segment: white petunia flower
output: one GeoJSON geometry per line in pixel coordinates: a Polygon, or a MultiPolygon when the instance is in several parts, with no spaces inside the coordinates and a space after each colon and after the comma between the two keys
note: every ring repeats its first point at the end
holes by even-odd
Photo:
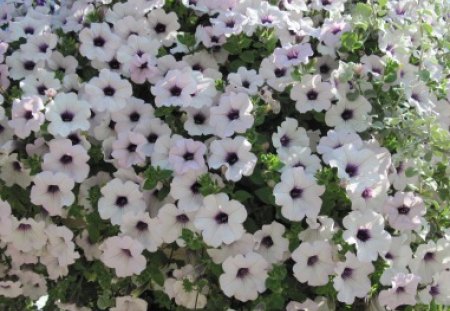
{"type": "Polygon", "coordinates": [[[195,141],[192,139],[180,139],[175,141],[169,151],[168,160],[171,165],[177,174],[184,174],[190,172],[194,172],[203,171],[206,167],[205,163],[204,156],[206,152],[206,148],[205,144],[199,141],[195,141]]]}
{"type": "Polygon", "coordinates": [[[294,84],[290,94],[291,99],[296,100],[296,108],[300,113],[304,113],[313,110],[319,112],[323,110],[328,110],[331,106],[331,100],[334,96],[331,90],[331,84],[328,82],[321,82],[321,75],[307,75],[302,78],[300,83],[294,84]]]}
{"type": "Polygon", "coordinates": [[[57,173],[58,172],[64,173],[73,178],[75,182],[81,182],[87,178],[90,168],[87,162],[89,159],[87,152],[81,145],[72,145],[72,141],[68,139],[54,139],[48,142],[49,152],[44,155],[43,160],[42,169],[57,173]]]}
{"type": "Polygon", "coordinates": [[[346,252],[346,261],[337,263],[335,270],[336,276],[333,281],[333,287],[338,291],[337,298],[338,300],[347,304],[352,304],[356,297],[363,298],[368,294],[371,288],[371,282],[368,276],[374,271],[374,266],[369,262],[360,262],[352,252],[346,252]]]}
{"type": "Polygon", "coordinates": [[[211,108],[210,111],[210,125],[214,128],[216,136],[223,137],[227,137],[231,136],[235,133],[243,133],[254,124],[254,116],[250,113],[253,109],[253,105],[248,95],[244,93],[234,93],[232,92],[227,94],[222,95],[219,102],[219,105],[211,108]]]}
{"type": "Polygon", "coordinates": [[[196,228],[201,231],[205,243],[211,246],[216,247],[220,246],[222,243],[229,244],[241,238],[245,231],[243,223],[247,217],[247,212],[244,206],[238,201],[229,199],[227,195],[223,193],[207,195],[203,201],[203,205],[197,213],[194,222],[196,228]]]}
{"type": "Polygon", "coordinates": [[[50,121],[48,128],[49,133],[66,137],[71,133],[77,130],[87,131],[90,127],[89,118],[91,115],[90,105],[84,100],[79,100],[77,95],[74,93],[59,93],[46,107],[46,111],[45,115],[47,120],[50,121]]]}
{"type": "Polygon", "coordinates": [[[379,301],[381,305],[387,307],[388,309],[395,310],[399,306],[416,305],[417,286],[418,286],[420,278],[416,275],[412,274],[405,274],[401,273],[394,276],[392,280],[392,288],[380,291],[379,296],[379,301]]]}
{"type": "Polygon", "coordinates": [[[384,206],[384,212],[388,219],[391,227],[401,231],[414,230],[418,231],[420,229],[423,217],[426,213],[426,209],[423,201],[421,197],[417,196],[412,192],[396,192],[394,196],[388,198],[384,206]]]}
{"type": "Polygon", "coordinates": [[[33,132],[38,132],[41,126],[45,120],[45,115],[41,112],[44,108],[43,101],[37,96],[32,96],[30,97],[25,97],[21,99],[15,99],[12,104],[11,119],[7,124],[14,130],[14,134],[21,138],[25,138],[29,136],[33,132]]]}
{"type": "Polygon", "coordinates": [[[129,81],[121,78],[120,75],[107,69],[101,69],[98,77],[93,77],[85,86],[86,97],[93,109],[99,112],[107,111],[110,112],[115,112],[125,107],[128,99],[132,96],[132,87],[129,81]]]}
{"type": "Polygon", "coordinates": [[[132,213],[137,214],[145,211],[146,207],[142,192],[139,190],[139,186],[131,181],[122,182],[120,179],[116,178],[107,183],[104,187],[101,188],[102,197],[98,203],[98,209],[101,219],[110,219],[112,224],[119,225],[122,223],[124,215],[128,213],[132,213]]]}
{"type": "Polygon", "coordinates": [[[272,140],[273,146],[277,149],[277,153],[284,149],[288,153],[290,153],[290,147],[309,147],[309,139],[305,129],[301,127],[298,127],[298,120],[291,118],[286,118],[277,129],[276,133],[272,134],[272,140]]]}
{"type": "Polygon", "coordinates": [[[31,190],[30,199],[33,204],[40,205],[47,211],[50,216],[61,216],[66,217],[67,211],[62,209],[64,206],[68,207],[75,201],[75,197],[72,191],[74,184],[73,179],[63,173],[53,173],[48,171],[44,171],[34,176],[33,180],[34,184],[31,190]]]}
{"type": "Polygon", "coordinates": [[[268,276],[269,263],[260,255],[256,253],[251,252],[244,255],[238,255],[233,257],[229,257],[223,262],[222,266],[224,273],[219,278],[220,287],[226,296],[231,297],[243,302],[256,299],[259,293],[263,293],[266,289],[265,282],[268,276]]]}
{"type": "Polygon", "coordinates": [[[115,272],[118,277],[126,277],[139,274],[146,268],[146,260],[142,253],[144,247],[138,242],[130,237],[126,236],[120,237],[116,236],[107,238],[100,246],[102,253],[100,260],[108,267],[115,269],[115,272]]]}
{"type": "Polygon", "coordinates": [[[18,220],[13,217],[12,231],[4,237],[4,241],[12,244],[16,249],[20,251],[29,252],[35,250],[41,250],[45,246],[47,241],[47,237],[45,233],[45,223],[41,221],[36,221],[31,218],[22,219],[18,220]]]}
{"type": "Polygon", "coordinates": [[[120,297],[116,297],[116,302],[115,307],[111,308],[110,311],[147,311],[148,304],[145,300],[138,298],[130,296],[122,296],[120,297]]]}
{"type": "Polygon", "coordinates": [[[108,24],[106,23],[92,23],[89,28],[84,28],[79,34],[80,41],[81,43],[79,48],[80,54],[86,57],[91,60],[106,61],[110,61],[113,57],[116,51],[119,47],[121,43],[120,38],[112,32],[108,24]]]}
{"type": "Polygon", "coordinates": [[[252,146],[248,140],[240,135],[233,138],[227,138],[220,140],[215,140],[211,143],[210,148],[211,153],[208,159],[208,164],[211,168],[218,169],[224,166],[226,167],[225,176],[226,180],[236,181],[240,180],[243,176],[248,176],[252,174],[257,161],[256,156],[250,152],[252,146]]]}
{"type": "Polygon", "coordinates": [[[358,260],[365,262],[369,262],[377,260],[379,254],[385,254],[388,250],[390,246],[391,238],[390,234],[384,230],[384,219],[382,215],[368,209],[360,211],[351,211],[343,220],[343,224],[346,229],[343,233],[343,237],[346,242],[350,244],[355,244],[356,246],[358,260]]]}
{"type": "Polygon", "coordinates": [[[361,132],[365,130],[370,126],[371,122],[371,118],[369,113],[372,109],[371,104],[362,96],[360,96],[352,102],[346,99],[341,99],[326,112],[325,117],[325,121],[328,126],[333,127],[337,130],[341,129],[356,132],[361,132]]]}
{"type": "Polygon", "coordinates": [[[187,211],[180,209],[175,205],[170,203],[166,203],[160,208],[158,212],[157,218],[160,224],[160,233],[162,238],[165,243],[171,243],[175,241],[181,237],[182,231],[184,228],[192,231],[196,231],[195,227],[193,222],[195,218],[196,212],[192,211],[187,211]]]}
{"type": "Polygon", "coordinates": [[[294,276],[301,282],[306,283],[311,286],[319,286],[327,284],[329,280],[329,275],[333,274],[335,266],[332,256],[333,254],[333,248],[328,242],[322,241],[316,241],[311,243],[307,242],[302,242],[292,254],[292,259],[296,262],[293,267],[294,276]]]}
{"type": "Polygon", "coordinates": [[[283,172],[281,176],[281,182],[275,185],[273,192],[276,204],[281,206],[281,214],[286,218],[292,221],[301,221],[306,216],[310,218],[316,218],[319,214],[322,202],[320,196],[324,193],[325,189],[324,186],[318,185],[314,177],[308,174],[306,174],[302,167],[295,167],[297,168],[288,169],[283,172]]]}
{"type": "Polygon", "coordinates": [[[271,224],[267,225],[263,225],[262,228],[254,233],[255,247],[255,251],[263,256],[269,263],[274,263],[281,262],[288,256],[286,256],[289,250],[289,240],[283,237],[285,231],[285,227],[281,224],[275,221],[274,220],[271,224]]]}

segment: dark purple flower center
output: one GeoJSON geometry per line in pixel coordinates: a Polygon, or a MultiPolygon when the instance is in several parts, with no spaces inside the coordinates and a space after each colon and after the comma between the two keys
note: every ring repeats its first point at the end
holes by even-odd
{"type": "Polygon", "coordinates": [[[434,286],[431,286],[429,292],[431,296],[436,296],[440,294],[440,291],[438,285],[434,286]]]}
{"type": "Polygon", "coordinates": [[[39,46],[39,51],[43,53],[45,53],[47,50],[49,46],[47,45],[49,44],[44,43],[39,46]]]}
{"type": "Polygon", "coordinates": [[[181,215],[177,215],[176,218],[177,222],[184,224],[188,222],[189,222],[189,220],[188,216],[184,214],[179,214],[181,215]]]}
{"type": "Polygon", "coordinates": [[[274,245],[274,244],[273,240],[271,236],[266,236],[261,240],[261,244],[267,248],[269,248],[274,245]]]}
{"type": "Polygon", "coordinates": [[[314,90],[310,90],[306,95],[309,101],[310,100],[312,101],[317,99],[318,97],[318,93],[314,90]]]}
{"type": "Polygon", "coordinates": [[[137,148],[137,145],[135,144],[130,143],[127,148],[127,151],[131,153],[135,152],[137,148]]]}
{"type": "Polygon", "coordinates": [[[346,267],[343,271],[341,275],[341,277],[344,281],[345,280],[352,277],[353,271],[353,269],[348,267],[346,267]]]}
{"type": "Polygon", "coordinates": [[[245,277],[249,274],[249,269],[247,268],[239,268],[237,272],[236,277],[240,278],[244,278],[245,277]]]}
{"type": "Polygon", "coordinates": [[[191,185],[190,190],[191,188],[192,193],[196,194],[199,193],[200,187],[201,186],[199,182],[198,184],[197,180],[195,183],[191,185]]]}
{"type": "Polygon", "coordinates": [[[117,206],[122,208],[123,207],[128,204],[128,198],[125,196],[119,196],[116,198],[116,202],[115,202],[117,206]]]}
{"type": "Polygon", "coordinates": [[[170,92],[172,96],[180,96],[182,92],[182,89],[176,85],[175,84],[172,88],[171,86],[170,92]]]}
{"type": "Polygon", "coordinates": [[[73,157],[71,155],[65,154],[60,158],[60,162],[64,165],[66,165],[72,163],[73,159],[73,157]]]}
{"type": "Polygon", "coordinates": [[[230,110],[228,114],[227,115],[227,116],[230,121],[235,120],[239,118],[239,114],[240,115],[238,110],[233,109],[231,110],[230,110]]]}
{"type": "Polygon", "coordinates": [[[47,189],[47,193],[48,192],[53,194],[59,191],[59,186],[55,185],[48,185],[47,189]]]}
{"type": "Polygon", "coordinates": [[[94,46],[99,47],[103,47],[106,42],[104,38],[100,36],[98,36],[94,38],[93,42],[94,46]]]}
{"type": "Polygon", "coordinates": [[[29,26],[28,26],[24,28],[24,33],[27,34],[32,34],[30,35],[34,34],[35,31],[33,27],[29,26]]]}
{"type": "Polygon", "coordinates": [[[264,15],[261,19],[261,23],[264,24],[271,24],[273,21],[273,17],[269,15],[265,16],[264,15]]]}
{"type": "Polygon", "coordinates": [[[147,138],[148,142],[153,143],[155,143],[158,138],[158,135],[154,133],[152,133],[148,135],[147,138]]]}
{"type": "Polygon", "coordinates": [[[146,222],[142,221],[138,221],[136,224],[136,228],[140,231],[144,231],[148,229],[148,224],[146,222]]]}
{"type": "Polygon", "coordinates": [[[19,223],[18,230],[23,231],[27,231],[31,229],[33,227],[29,224],[21,223],[20,225],[19,223]]]}
{"type": "Polygon", "coordinates": [[[155,32],[161,34],[159,33],[164,33],[166,30],[166,25],[165,25],[161,23],[157,23],[154,28],[155,32]]]}
{"type": "Polygon", "coordinates": [[[187,161],[192,161],[194,158],[194,153],[190,152],[186,152],[183,156],[184,160],[187,161]]]}
{"type": "Polygon", "coordinates": [[[276,68],[274,71],[275,76],[278,78],[285,76],[286,72],[286,69],[284,68],[276,68]]]}
{"type": "Polygon", "coordinates": [[[410,211],[410,208],[404,205],[401,206],[397,208],[398,214],[403,215],[408,215],[410,211]]]}
{"type": "Polygon", "coordinates": [[[114,58],[112,60],[108,62],[109,67],[112,69],[116,70],[120,68],[120,62],[118,62],[118,60],[114,58]]]}
{"type": "Polygon", "coordinates": [[[200,113],[198,113],[193,116],[194,123],[199,125],[204,124],[205,120],[206,119],[204,115],[200,113]]]}
{"type": "Polygon", "coordinates": [[[116,129],[115,128],[116,122],[112,120],[111,119],[108,125],[108,127],[112,130],[116,129]]]}
{"type": "Polygon", "coordinates": [[[291,140],[287,135],[283,135],[280,139],[280,143],[283,147],[287,147],[289,144],[291,140]]]}
{"type": "Polygon", "coordinates": [[[225,24],[226,27],[229,28],[233,28],[235,25],[235,21],[233,20],[228,20],[225,24]]]}
{"type": "Polygon", "coordinates": [[[193,65],[192,68],[193,70],[203,72],[204,68],[200,65],[202,64],[197,63],[193,65]]]}
{"type": "Polygon", "coordinates": [[[73,134],[70,134],[67,138],[71,140],[73,146],[74,145],[78,145],[81,141],[81,140],[76,133],[71,133],[73,134]]]}
{"type": "Polygon", "coordinates": [[[308,257],[307,261],[307,265],[309,266],[313,266],[317,263],[319,259],[317,255],[313,255],[313,256],[308,257]]]}
{"type": "Polygon", "coordinates": [[[43,95],[41,96],[45,95],[45,90],[46,92],[47,88],[45,85],[41,85],[36,88],[36,89],[39,95],[43,95]]]}
{"type": "Polygon", "coordinates": [[[228,215],[226,213],[220,212],[215,216],[215,222],[216,220],[217,224],[223,224],[228,223],[228,215]]]}
{"type": "Polygon", "coordinates": [[[14,161],[12,164],[13,169],[16,171],[20,172],[21,170],[21,165],[18,161],[14,161]]]}
{"type": "Polygon", "coordinates": [[[345,109],[341,114],[342,119],[345,121],[346,121],[353,118],[353,110],[347,109],[345,109]]]}
{"type": "Polygon", "coordinates": [[[250,84],[250,82],[246,80],[242,82],[242,86],[245,88],[249,88],[250,84]]]}
{"type": "Polygon", "coordinates": [[[28,110],[26,112],[25,110],[24,118],[27,120],[29,120],[33,118],[33,114],[32,111],[28,110]]]}
{"type": "Polygon", "coordinates": [[[290,195],[292,199],[296,199],[301,197],[303,192],[303,189],[295,187],[290,191],[290,195]]]}
{"type": "Polygon", "coordinates": [[[26,70],[30,71],[34,69],[36,64],[34,63],[36,62],[30,61],[25,61],[23,65],[26,70]]]}
{"type": "Polygon", "coordinates": [[[373,196],[373,192],[370,188],[366,188],[362,193],[362,198],[367,199],[372,198],[373,196]]]}
{"type": "Polygon", "coordinates": [[[401,294],[401,293],[405,292],[405,288],[402,286],[400,286],[396,288],[396,292],[397,294],[401,294]]]}
{"type": "Polygon", "coordinates": [[[434,260],[435,256],[435,253],[433,252],[427,252],[424,256],[424,258],[423,256],[424,261],[429,261],[434,260]]]}
{"type": "Polygon", "coordinates": [[[74,116],[75,115],[71,112],[69,111],[65,111],[61,114],[61,118],[63,122],[71,122],[73,120],[74,116]]]}
{"type": "Polygon", "coordinates": [[[109,96],[113,96],[115,93],[115,89],[113,87],[109,86],[108,86],[103,89],[104,95],[109,96]]]}
{"type": "Polygon", "coordinates": [[[346,169],[345,167],[345,172],[350,176],[348,177],[353,177],[357,175],[358,173],[358,166],[351,164],[347,164],[346,169]]]}
{"type": "Polygon", "coordinates": [[[368,241],[371,237],[370,232],[368,229],[359,229],[357,232],[357,236],[356,234],[357,239],[363,242],[364,242],[368,241]]]}
{"type": "Polygon", "coordinates": [[[131,258],[132,256],[132,254],[130,250],[128,249],[121,249],[122,253],[128,257],[131,258]]]}
{"type": "Polygon", "coordinates": [[[330,67],[326,64],[324,64],[320,66],[319,69],[320,73],[322,74],[326,74],[330,71],[330,67]]]}
{"type": "Polygon", "coordinates": [[[233,165],[237,162],[238,162],[239,159],[236,153],[233,152],[229,152],[231,153],[228,153],[225,160],[226,160],[226,161],[229,165],[233,165]]]}
{"type": "Polygon", "coordinates": [[[132,112],[129,116],[130,121],[134,122],[138,122],[140,118],[140,114],[138,112],[134,111],[135,112],[132,112]]]}

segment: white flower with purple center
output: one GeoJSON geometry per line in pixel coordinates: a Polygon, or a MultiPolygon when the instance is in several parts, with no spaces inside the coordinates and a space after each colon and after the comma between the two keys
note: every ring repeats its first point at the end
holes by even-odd
{"type": "Polygon", "coordinates": [[[350,244],[355,244],[356,246],[358,260],[365,262],[375,261],[379,255],[385,254],[389,250],[391,239],[390,234],[384,230],[384,219],[382,215],[368,209],[360,211],[354,211],[348,214],[343,220],[343,224],[346,230],[343,233],[343,237],[346,242],[350,244]]]}
{"type": "Polygon", "coordinates": [[[318,185],[314,177],[306,173],[302,167],[296,167],[284,171],[281,176],[281,182],[275,185],[273,192],[276,204],[281,206],[281,214],[290,221],[301,221],[305,216],[309,218],[316,218],[319,214],[322,202],[320,196],[325,192],[325,187],[321,185],[318,185]]]}
{"type": "Polygon", "coordinates": [[[247,212],[244,206],[238,201],[229,199],[227,194],[222,193],[207,195],[203,201],[203,205],[197,213],[194,222],[195,226],[202,234],[203,239],[208,246],[219,247],[222,243],[229,244],[241,238],[245,231],[243,223],[247,217],[247,212]]]}

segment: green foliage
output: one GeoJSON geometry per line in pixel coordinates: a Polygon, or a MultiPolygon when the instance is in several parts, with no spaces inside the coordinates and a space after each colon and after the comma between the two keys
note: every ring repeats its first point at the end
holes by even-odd
{"type": "Polygon", "coordinates": [[[206,247],[206,246],[201,237],[198,233],[195,232],[195,233],[188,229],[184,228],[183,227],[181,238],[186,242],[186,246],[188,249],[195,250],[199,250],[206,247]]]}
{"type": "Polygon", "coordinates": [[[207,173],[204,173],[206,174],[201,175],[198,181],[199,185],[199,190],[202,195],[205,196],[212,194],[216,194],[220,192],[222,192],[222,188],[219,184],[217,180],[213,179],[211,174],[207,173]]]}
{"type": "Polygon", "coordinates": [[[160,182],[164,184],[165,183],[169,183],[172,177],[172,170],[162,169],[160,167],[156,167],[156,168],[150,165],[145,171],[144,174],[145,181],[144,184],[144,189],[149,190],[154,189],[160,182]]]}

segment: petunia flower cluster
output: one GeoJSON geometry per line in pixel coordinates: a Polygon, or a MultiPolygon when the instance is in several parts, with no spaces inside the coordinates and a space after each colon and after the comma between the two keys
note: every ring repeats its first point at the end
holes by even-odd
{"type": "Polygon", "coordinates": [[[4,0],[0,4],[0,309],[23,310],[197,310],[433,310],[450,306],[450,33],[450,2],[443,0],[391,0],[387,1],[307,0],[4,0]]]}

